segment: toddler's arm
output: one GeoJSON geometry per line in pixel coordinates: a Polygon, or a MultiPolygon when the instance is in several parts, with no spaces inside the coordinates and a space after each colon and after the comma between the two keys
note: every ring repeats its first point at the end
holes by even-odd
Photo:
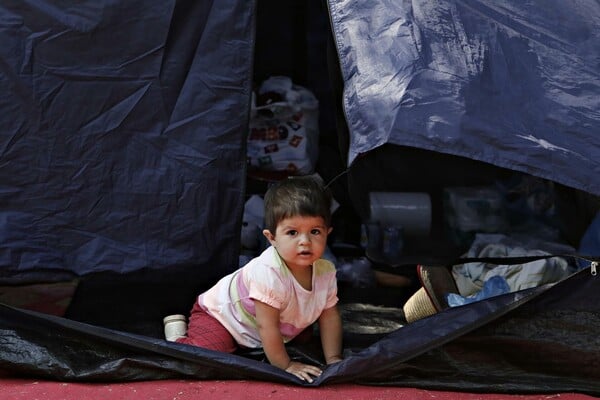
{"type": "Polygon", "coordinates": [[[319,318],[319,328],[323,351],[326,363],[331,364],[342,360],[342,323],[340,314],[337,305],[328,309],[324,310],[319,318]]]}
{"type": "Polygon", "coordinates": [[[254,301],[259,334],[260,335],[264,351],[270,363],[296,376],[301,379],[309,382],[313,381],[313,376],[319,376],[322,372],[320,368],[291,360],[286,350],[279,328],[279,310],[259,301],[254,301]]]}

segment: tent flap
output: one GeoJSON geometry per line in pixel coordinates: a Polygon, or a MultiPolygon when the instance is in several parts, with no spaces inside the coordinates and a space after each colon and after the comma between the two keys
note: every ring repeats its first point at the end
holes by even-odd
{"type": "Polygon", "coordinates": [[[0,275],[7,277],[42,271],[70,271],[78,275],[107,270],[126,272],[147,268],[156,269],[177,265],[236,266],[245,177],[245,154],[242,140],[249,115],[253,42],[253,3],[249,1],[229,2],[161,1],[96,1],[58,7],[44,0],[29,2],[7,0],[0,9],[0,109],[0,151],[0,275]]]}
{"type": "Polygon", "coordinates": [[[349,162],[359,155],[386,143],[408,146],[470,158],[554,181],[596,195],[600,195],[600,140],[600,69],[600,30],[600,4],[594,0],[567,2],[559,0],[526,2],[489,0],[394,2],[379,0],[372,2],[329,0],[329,7],[344,83],[344,107],[350,133],[349,162]]]}

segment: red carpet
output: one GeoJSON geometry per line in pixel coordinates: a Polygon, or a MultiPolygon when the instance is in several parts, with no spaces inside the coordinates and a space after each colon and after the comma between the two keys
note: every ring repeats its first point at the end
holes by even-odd
{"type": "Polygon", "coordinates": [[[139,399],[148,400],[235,400],[254,399],[267,400],[357,400],[361,399],[396,400],[538,400],[588,400],[594,397],[572,393],[523,395],[486,394],[433,391],[408,388],[360,386],[356,385],[333,385],[316,388],[308,388],[253,381],[198,381],[172,380],[130,383],[67,383],[4,377],[0,376],[0,399],[23,400],[41,399],[46,400],[135,400],[139,399]]]}

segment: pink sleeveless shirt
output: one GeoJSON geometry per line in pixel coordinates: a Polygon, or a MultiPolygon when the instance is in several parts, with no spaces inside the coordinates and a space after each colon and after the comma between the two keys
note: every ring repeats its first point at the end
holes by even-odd
{"type": "Polygon", "coordinates": [[[298,283],[275,249],[271,246],[243,267],[223,278],[213,287],[198,297],[199,306],[219,321],[232,335],[240,345],[251,348],[262,347],[257,328],[254,300],[258,300],[280,310],[280,329],[284,342],[288,342],[318,319],[323,310],[333,307],[338,303],[336,273],[335,267],[330,261],[323,259],[317,260],[313,265],[312,290],[308,291],[298,283]]]}

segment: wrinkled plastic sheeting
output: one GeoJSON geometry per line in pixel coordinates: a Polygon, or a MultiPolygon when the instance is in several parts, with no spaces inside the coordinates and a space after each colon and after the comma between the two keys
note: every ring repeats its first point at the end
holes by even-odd
{"type": "Polygon", "coordinates": [[[253,44],[253,1],[134,0],[70,2],[5,0],[0,7],[0,124],[2,128],[0,135],[0,267],[1,275],[24,274],[30,271],[73,271],[78,274],[107,270],[122,272],[176,265],[202,264],[237,267],[237,251],[242,208],[245,159],[243,140],[249,114],[253,44]]]}
{"type": "Polygon", "coordinates": [[[108,329],[47,315],[0,306],[0,325],[2,329],[0,352],[0,368],[57,380],[90,381],[125,381],[175,378],[216,379],[252,379],[310,386],[349,382],[373,385],[389,385],[436,389],[509,393],[542,392],[577,392],[600,395],[600,341],[597,330],[600,319],[600,303],[597,277],[591,275],[588,267],[558,284],[508,294],[453,308],[405,326],[362,348],[353,348],[352,343],[345,343],[345,360],[329,367],[311,384],[307,384],[265,362],[238,355],[222,353],[108,329]]]}
{"type": "Polygon", "coordinates": [[[331,19],[345,86],[343,100],[350,133],[349,163],[361,154],[386,143],[402,145],[462,156],[547,179],[594,194],[600,195],[600,46],[600,4],[595,0],[572,1],[554,0],[521,1],[517,0],[483,0],[363,1],[329,0],[331,19]]]}

